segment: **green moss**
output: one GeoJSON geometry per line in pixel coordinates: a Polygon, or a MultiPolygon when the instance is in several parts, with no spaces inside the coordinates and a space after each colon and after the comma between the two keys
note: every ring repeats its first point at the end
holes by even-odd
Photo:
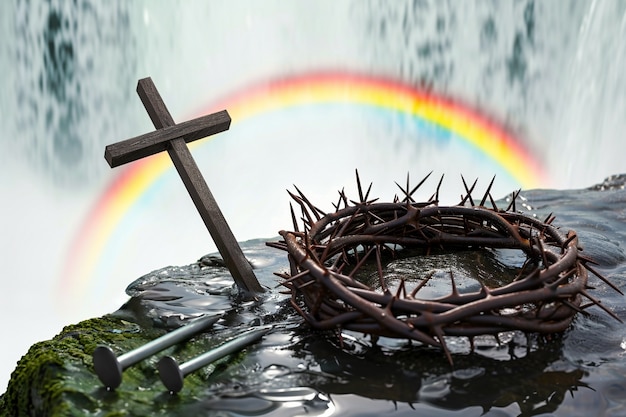
{"type": "MultiPolygon", "coordinates": [[[[40,342],[32,346],[20,361],[12,374],[7,391],[0,398],[0,417],[39,416],[114,416],[131,415],[136,416],[173,415],[174,409],[180,409],[181,405],[194,403],[207,388],[218,364],[210,366],[185,378],[185,387],[179,395],[173,396],[166,392],[158,376],[156,365],[159,358],[166,354],[174,355],[181,363],[200,354],[223,341],[223,337],[198,337],[161,353],[127,369],[124,373],[122,383],[115,391],[109,391],[102,386],[93,369],[92,353],[99,344],[109,345],[118,355],[138,347],[163,334],[163,330],[143,327],[112,315],[108,315],[65,327],[62,332],[51,340],[40,342]]],[[[221,364],[232,363],[231,359],[225,358],[221,364]]]]}

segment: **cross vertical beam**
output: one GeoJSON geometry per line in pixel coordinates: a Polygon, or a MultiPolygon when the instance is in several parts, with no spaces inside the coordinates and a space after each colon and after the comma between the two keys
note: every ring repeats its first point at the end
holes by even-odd
{"type": "Polygon", "coordinates": [[[157,131],[110,145],[105,148],[105,158],[111,167],[116,166],[167,150],[180,176],[237,285],[243,290],[249,292],[264,292],[235,238],[189,150],[187,143],[228,129],[230,125],[230,116],[224,111],[179,124],[175,123],[150,77],[139,80],[137,87],[137,92],[157,131]]]}

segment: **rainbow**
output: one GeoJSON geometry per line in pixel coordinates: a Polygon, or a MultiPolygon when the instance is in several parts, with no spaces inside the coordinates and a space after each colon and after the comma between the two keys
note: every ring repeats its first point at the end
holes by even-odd
{"type": "MultiPolygon", "coordinates": [[[[412,86],[388,79],[373,76],[345,73],[326,72],[295,76],[257,84],[207,106],[201,114],[207,114],[216,110],[227,109],[233,120],[231,130],[237,129],[237,125],[251,118],[282,111],[286,109],[317,105],[340,104],[364,106],[390,113],[398,113],[453,135],[497,165],[525,189],[543,186],[548,183],[546,175],[539,161],[521,142],[492,120],[474,109],[457,101],[412,86]]],[[[135,162],[112,173],[113,179],[96,201],[83,223],[69,249],[67,261],[61,277],[62,284],[60,290],[83,294],[95,272],[106,258],[106,252],[116,245],[121,232],[141,210],[149,210],[151,196],[155,194],[168,171],[174,169],[166,153],[135,162]]],[[[194,142],[194,146],[209,146],[211,139],[194,142]]]]}

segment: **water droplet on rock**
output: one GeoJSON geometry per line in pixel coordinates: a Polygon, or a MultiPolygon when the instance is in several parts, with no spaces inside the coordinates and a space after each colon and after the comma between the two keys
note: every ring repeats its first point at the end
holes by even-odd
{"type": "Polygon", "coordinates": [[[279,365],[270,365],[263,370],[263,376],[268,379],[272,379],[278,377],[286,375],[290,373],[290,369],[288,367],[279,365]]]}

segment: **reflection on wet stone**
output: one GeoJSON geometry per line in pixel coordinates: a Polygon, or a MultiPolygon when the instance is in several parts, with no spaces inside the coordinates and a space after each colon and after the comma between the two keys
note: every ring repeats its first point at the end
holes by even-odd
{"type": "MultiPolygon", "coordinates": [[[[475,337],[473,348],[464,337],[447,337],[454,360],[453,368],[438,349],[399,339],[375,338],[351,331],[314,331],[302,323],[290,305],[288,297],[274,290],[262,295],[258,301],[240,299],[227,271],[219,257],[211,254],[188,266],[162,268],[138,279],[127,288],[132,300],[119,311],[147,317],[156,325],[171,327],[200,313],[220,308],[228,313],[203,338],[229,337],[251,326],[272,324],[274,329],[257,344],[248,348],[231,367],[208,367],[201,372],[207,388],[199,403],[183,407],[181,411],[203,415],[211,410],[240,415],[290,415],[297,414],[324,415],[339,410],[344,415],[358,415],[360,404],[369,404],[371,411],[383,412],[390,403],[400,410],[419,410],[427,415],[446,415],[457,412],[480,415],[530,415],[556,413],[579,415],[578,411],[607,410],[607,415],[621,415],[620,397],[626,390],[626,379],[621,373],[622,344],[625,337],[620,324],[599,310],[578,316],[566,334],[547,337],[528,336],[517,331],[475,337]]],[[[477,276],[494,287],[511,278],[522,260],[518,251],[481,250],[392,259],[385,265],[391,287],[394,281],[393,273],[406,274],[413,272],[417,281],[427,273],[441,274],[430,289],[433,295],[449,292],[449,270],[459,277],[458,291],[473,291],[477,276]]],[[[288,262],[282,254],[265,247],[265,241],[259,240],[243,243],[244,254],[256,264],[255,272],[262,284],[270,288],[277,287],[274,272],[288,269],[288,262]]],[[[549,206],[570,222],[575,221],[577,202],[614,198],[589,190],[590,195],[572,195],[572,200],[552,199],[549,193],[536,191],[526,195],[531,206],[540,208],[544,197],[550,200],[549,206]]],[[[609,231],[605,240],[590,232],[588,236],[600,252],[614,247],[615,237],[609,231]]],[[[603,300],[623,318],[624,313],[619,307],[622,297],[607,290],[603,300]]],[[[618,256],[615,267],[607,267],[610,272],[622,267],[618,256]]],[[[603,222],[610,225],[616,220],[607,215],[603,222]]]]}
{"type": "MultiPolygon", "coordinates": [[[[220,364],[211,364],[193,375],[195,386],[201,388],[192,401],[181,399],[175,410],[182,415],[202,415],[221,412],[225,415],[305,415],[307,410],[310,415],[361,415],[365,412],[380,414],[392,410],[400,412],[420,412],[426,415],[530,415],[555,413],[559,415],[593,415],[593,411],[605,411],[608,416],[623,416],[625,381],[623,365],[625,335],[622,324],[593,309],[586,315],[580,315],[563,335],[545,337],[527,336],[520,332],[504,332],[475,338],[473,350],[466,337],[450,337],[447,342],[455,360],[452,368],[439,349],[400,339],[374,338],[352,331],[315,331],[304,325],[289,303],[289,297],[277,291],[275,273],[290,267],[283,254],[265,246],[264,239],[242,244],[243,253],[257,265],[255,272],[262,284],[272,289],[255,300],[240,299],[229,274],[218,258],[207,256],[190,265],[164,268],[145,275],[129,285],[128,292],[131,300],[113,315],[145,328],[156,327],[174,328],[191,318],[215,309],[227,312],[215,326],[189,343],[214,345],[233,337],[252,326],[272,325],[273,329],[262,340],[220,364]]],[[[423,257],[415,269],[424,271],[453,269],[455,274],[468,276],[468,290],[471,278],[481,271],[481,276],[496,283],[519,262],[517,254],[498,251],[468,251],[423,257]]],[[[570,198],[553,199],[549,191],[527,193],[530,205],[540,207],[544,198],[550,200],[550,207],[574,217],[583,201],[599,201],[609,196],[590,190],[570,198]]],[[[602,300],[621,317],[625,317],[622,297],[608,291],[602,300]]],[[[621,229],[617,227],[605,234],[610,241],[597,240],[598,249],[612,246],[621,229]]],[[[186,362],[190,344],[182,344],[168,352],[186,362]]],[[[410,259],[392,259],[388,270],[410,269],[410,259]]],[[[154,407],[174,407],[165,395],[159,398],[154,407]]],[[[439,283],[449,290],[446,277],[434,281],[432,291],[437,294],[439,283]]],[[[604,223],[612,224],[619,213],[612,211],[604,214],[604,223]]],[[[623,262],[607,270],[625,277],[623,262]]],[[[133,332],[138,326],[133,324],[126,329],[114,327],[109,332],[133,332]]],[[[147,374],[143,389],[153,390],[155,382],[147,374]]],[[[620,193],[621,189],[601,193],[620,193]]],[[[625,280],[615,280],[623,287],[625,280]]],[[[591,284],[600,287],[595,279],[591,284]]]]}
{"type": "Polygon", "coordinates": [[[267,379],[273,379],[277,377],[281,377],[286,375],[290,373],[290,369],[287,367],[279,365],[273,364],[264,369],[263,373],[263,377],[267,379]]]}
{"type": "Polygon", "coordinates": [[[314,389],[306,387],[294,387],[282,389],[265,389],[245,395],[232,397],[225,397],[204,401],[202,404],[204,409],[214,411],[218,410],[234,412],[238,415],[249,416],[270,414],[274,416],[292,416],[296,415],[319,416],[327,416],[333,414],[334,406],[330,398],[314,389]]]}

